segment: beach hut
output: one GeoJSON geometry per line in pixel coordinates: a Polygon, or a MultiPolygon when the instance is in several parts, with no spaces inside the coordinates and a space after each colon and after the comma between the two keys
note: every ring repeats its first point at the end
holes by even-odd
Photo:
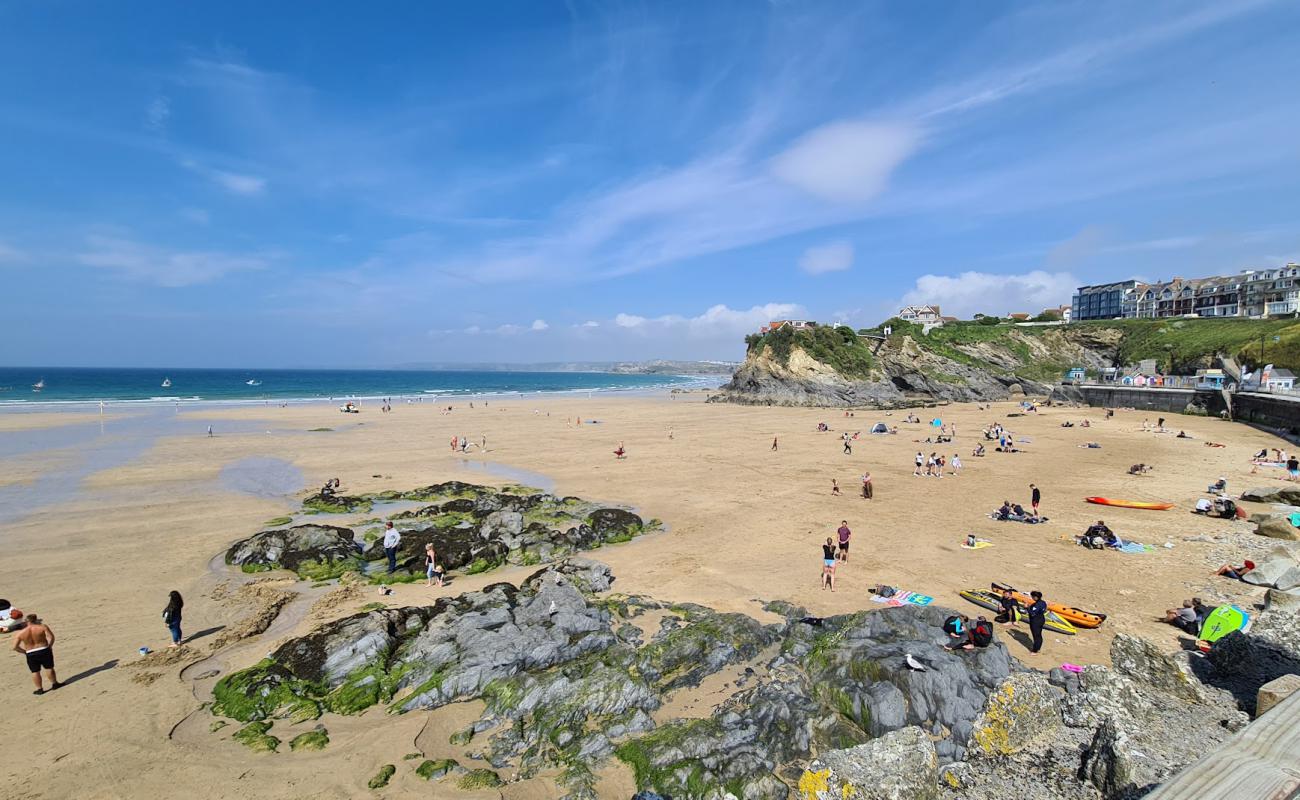
{"type": "Polygon", "coordinates": [[[1066,380],[1070,382],[1083,382],[1086,378],[1086,372],[1084,368],[1080,367],[1073,367],[1066,372],[1066,380]]]}

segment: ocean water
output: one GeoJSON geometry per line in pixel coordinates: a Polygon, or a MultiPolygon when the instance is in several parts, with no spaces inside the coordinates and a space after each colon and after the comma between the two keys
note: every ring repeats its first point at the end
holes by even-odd
{"type": "Polygon", "coordinates": [[[0,405],[33,405],[59,403],[131,402],[136,403],[277,401],[284,402],[351,398],[355,399],[433,397],[569,392],[642,391],[668,388],[718,385],[722,381],[715,377],[622,374],[583,372],[356,370],[281,370],[92,368],[0,368],[0,405]],[[165,378],[171,381],[170,387],[161,386],[165,378]],[[34,387],[43,381],[43,387],[37,392],[34,387]]]}

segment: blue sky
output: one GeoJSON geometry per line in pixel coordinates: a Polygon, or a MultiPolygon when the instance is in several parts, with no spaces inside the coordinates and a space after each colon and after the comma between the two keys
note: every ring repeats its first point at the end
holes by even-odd
{"type": "Polygon", "coordinates": [[[1073,285],[1117,278],[1190,276],[1300,260],[1299,4],[1283,2],[1007,3],[795,1],[394,3],[390,4],[45,2],[0,4],[0,308],[11,334],[0,341],[0,363],[50,365],[253,366],[379,366],[416,361],[741,357],[741,336],[769,317],[794,315],[872,325],[904,302],[941,302],[946,313],[1033,311],[1068,301],[1073,285]]]}

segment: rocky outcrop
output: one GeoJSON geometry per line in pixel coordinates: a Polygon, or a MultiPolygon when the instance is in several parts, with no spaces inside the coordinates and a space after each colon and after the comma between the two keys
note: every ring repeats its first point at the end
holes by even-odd
{"type": "Polygon", "coordinates": [[[938,765],[933,742],[919,727],[908,727],[886,734],[880,738],[852,748],[828,751],[811,763],[799,781],[798,790],[802,800],[936,800],[938,796],[938,765]]]}
{"type": "Polygon", "coordinates": [[[1264,487],[1257,487],[1246,490],[1241,495],[1242,500],[1266,503],[1277,503],[1293,505],[1300,505],[1300,486],[1268,486],[1264,487]]]}
{"type": "Polygon", "coordinates": [[[247,737],[269,746],[300,732],[291,726],[328,714],[354,714],[377,705],[397,714],[473,698],[483,701],[481,717],[450,738],[466,752],[460,763],[426,761],[414,768],[420,777],[478,786],[554,773],[572,797],[595,797],[595,772],[610,758],[628,763],[645,797],[783,799],[792,797],[999,800],[1092,800],[1137,797],[1239,730],[1246,720],[1233,697],[1294,664],[1300,645],[1293,611],[1264,612],[1254,632],[1225,636],[1209,655],[1168,654],[1142,640],[1119,633],[1111,649],[1113,667],[1089,666],[1080,673],[1027,671],[999,643],[969,652],[944,650],[943,608],[907,607],[816,620],[788,604],[769,604],[785,621],[769,624],[695,605],[668,605],[650,598],[609,594],[614,578],[603,564],[573,558],[538,571],[517,586],[501,583],[418,607],[378,609],[348,616],[284,643],[259,665],[222,677],[214,691],[213,712],[243,722],[247,737]],[[664,718],[668,702],[731,669],[725,692],[704,717],[664,718]]]}
{"type": "Polygon", "coordinates": [[[308,564],[341,565],[354,565],[357,554],[354,531],[342,527],[306,524],[275,530],[263,531],[238,542],[227,551],[225,558],[227,564],[256,569],[283,568],[296,571],[308,564]]]}
{"type": "Polygon", "coordinates": [[[1300,541],[1300,529],[1291,523],[1292,512],[1284,512],[1280,513],[1259,513],[1251,515],[1249,521],[1255,524],[1255,534],[1271,538],[1288,541],[1300,541]]]}
{"type": "MultiPolygon", "coordinates": [[[[651,528],[638,515],[625,509],[605,508],[571,497],[564,498],[522,487],[499,489],[453,481],[403,492],[384,492],[362,498],[369,504],[397,500],[431,503],[420,508],[402,511],[389,517],[402,535],[397,556],[402,573],[407,576],[424,575],[425,546],[432,543],[441,567],[478,574],[506,563],[532,565],[555,561],[571,554],[629,540],[651,528]]],[[[364,562],[385,559],[380,529],[369,530],[366,543],[360,543],[354,530],[343,527],[308,524],[261,532],[235,543],[226,553],[226,563],[251,571],[280,568],[293,570],[305,579],[322,580],[340,577],[346,570],[364,570],[364,562]]]]}
{"type": "Polygon", "coordinates": [[[938,401],[965,402],[1003,400],[1019,394],[1047,395],[1052,389],[1044,365],[1099,367],[1111,364],[1119,331],[1061,328],[1057,329],[999,329],[996,338],[973,334],[966,339],[941,339],[916,332],[897,332],[883,340],[857,346],[871,348],[871,355],[858,354],[856,364],[869,359],[871,368],[847,372],[836,367],[833,355],[793,334],[788,351],[768,346],[762,338],[751,342],[748,356],[714,400],[760,405],[859,406],[899,407],[938,401]]]}

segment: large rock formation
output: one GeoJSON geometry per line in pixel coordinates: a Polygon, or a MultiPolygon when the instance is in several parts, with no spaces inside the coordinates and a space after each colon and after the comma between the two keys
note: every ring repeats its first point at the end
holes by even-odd
{"type": "Polygon", "coordinates": [[[768,334],[788,337],[790,342],[752,338],[747,358],[715,399],[748,404],[834,406],[868,405],[894,407],[937,401],[999,401],[1018,394],[1047,394],[1063,370],[1070,366],[1098,368],[1109,364],[1114,357],[1119,331],[1082,328],[1027,329],[998,329],[996,337],[976,327],[967,338],[942,338],[906,326],[883,340],[856,339],[849,329],[842,329],[844,342],[827,335],[814,342],[807,333],[768,334]]]}
{"type": "MultiPolygon", "coordinates": [[[[507,563],[527,565],[551,562],[575,552],[594,549],[606,544],[624,542],[644,533],[648,525],[637,515],[624,509],[600,507],[573,497],[564,498],[522,487],[499,489],[453,481],[404,492],[386,492],[361,498],[367,507],[387,501],[415,501],[431,504],[389,516],[402,535],[398,553],[399,566],[405,575],[423,574],[425,546],[432,542],[439,562],[445,569],[482,572],[507,563]]],[[[363,568],[363,562],[384,559],[380,529],[370,529],[367,543],[358,543],[355,530],[342,527],[305,524],[258,533],[233,545],[227,552],[225,562],[252,571],[281,568],[297,571],[301,577],[319,580],[337,577],[345,571],[363,568]]]]}
{"type": "Polygon", "coordinates": [[[466,751],[461,763],[428,761],[411,767],[423,778],[477,785],[554,773],[574,798],[595,798],[595,770],[610,757],[630,764],[643,797],[780,799],[850,797],[908,800],[1107,800],[1139,796],[1240,729],[1247,719],[1234,700],[1300,660],[1293,610],[1260,614],[1256,633],[1225,636],[1207,659],[1187,652],[1170,655],[1139,639],[1119,634],[1111,650],[1114,667],[1088,666],[1078,675],[1058,670],[1046,675],[1021,667],[1000,643],[971,652],[944,650],[943,608],[904,607],[816,620],[785,604],[768,605],[786,618],[772,625],[694,605],[668,605],[649,598],[608,594],[614,577],[601,563],[572,559],[543,569],[516,586],[496,584],[421,607],[373,610],[338,620],[280,646],[263,663],[223,677],[214,690],[213,712],[246,723],[250,742],[293,737],[295,724],[310,729],[322,714],[354,714],[376,705],[396,714],[478,697],[485,705],[480,718],[451,738],[466,751]],[[663,718],[665,703],[727,669],[727,693],[705,717],[663,718]]]}

